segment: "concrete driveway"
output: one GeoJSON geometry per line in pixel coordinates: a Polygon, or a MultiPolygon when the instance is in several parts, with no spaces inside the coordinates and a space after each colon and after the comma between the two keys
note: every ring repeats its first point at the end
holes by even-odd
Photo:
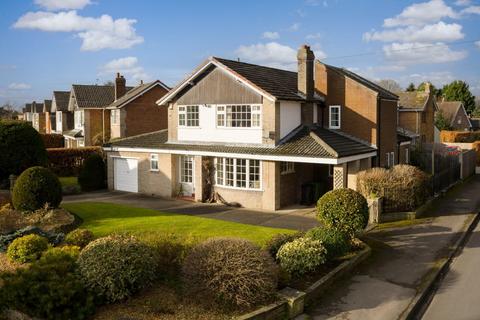
{"type": "Polygon", "coordinates": [[[293,208],[273,212],[269,211],[260,211],[241,208],[234,208],[219,204],[209,204],[193,202],[183,200],[169,199],[138,194],[114,191],[100,191],[90,193],[68,196],[64,196],[63,203],[80,202],[103,202],[127,205],[135,207],[151,209],[165,212],[178,213],[235,222],[269,227],[302,230],[307,230],[319,225],[315,218],[314,208],[303,207],[293,208]]]}

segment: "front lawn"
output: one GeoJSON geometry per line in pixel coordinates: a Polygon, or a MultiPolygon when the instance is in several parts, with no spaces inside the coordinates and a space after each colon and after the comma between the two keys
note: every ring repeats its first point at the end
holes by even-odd
{"type": "Polygon", "coordinates": [[[160,212],[155,210],[140,208],[108,203],[80,202],[78,203],[70,203],[62,205],[65,209],[79,216],[83,221],[81,227],[91,230],[98,237],[114,233],[129,233],[134,234],[140,237],[154,233],[173,234],[176,236],[196,241],[202,240],[208,238],[221,236],[238,237],[250,240],[260,245],[262,245],[274,235],[280,233],[294,233],[294,230],[270,228],[206,218],[180,214],[160,212]]]}

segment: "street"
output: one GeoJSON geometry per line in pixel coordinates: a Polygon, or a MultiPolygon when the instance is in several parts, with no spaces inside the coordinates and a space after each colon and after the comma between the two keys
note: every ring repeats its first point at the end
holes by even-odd
{"type": "Polygon", "coordinates": [[[454,260],[448,273],[443,280],[430,305],[426,311],[423,318],[425,320],[440,320],[445,319],[468,320],[480,319],[480,305],[479,301],[480,293],[480,278],[479,274],[480,256],[480,223],[474,230],[462,253],[454,260]]]}

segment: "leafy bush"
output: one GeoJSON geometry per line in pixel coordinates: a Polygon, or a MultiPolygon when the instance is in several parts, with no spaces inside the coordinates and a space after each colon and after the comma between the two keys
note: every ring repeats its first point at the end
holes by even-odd
{"type": "Polygon", "coordinates": [[[90,230],[84,229],[79,228],[72,231],[66,235],[65,239],[65,243],[82,248],[89,244],[90,242],[94,240],[94,236],[92,232],[90,230]]]}
{"type": "Polygon", "coordinates": [[[40,134],[41,137],[44,144],[45,148],[63,148],[64,146],[64,139],[63,135],[59,134],[40,134]]]}
{"type": "Polygon", "coordinates": [[[268,251],[271,256],[275,259],[278,251],[283,244],[290,242],[303,236],[303,233],[299,232],[291,234],[284,233],[275,235],[267,241],[267,242],[264,247],[265,250],[268,251]]]}
{"type": "Polygon", "coordinates": [[[183,267],[183,273],[185,286],[190,293],[215,302],[221,307],[230,308],[243,308],[266,302],[274,295],[277,285],[277,269],[271,257],[265,252],[247,240],[231,238],[213,238],[202,243],[193,248],[186,258],[183,267]]]}
{"type": "Polygon", "coordinates": [[[383,197],[385,202],[387,202],[400,211],[413,210],[424,203],[428,199],[430,192],[429,179],[428,175],[415,166],[405,165],[396,165],[391,169],[377,168],[373,168],[359,173],[357,179],[358,191],[365,197],[383,197]]]}
{"type": "Polygon", "coordinates": [[[327,253],[321,241],[310,239],[312,238],[305,237],[299,238],[285,244],[280,248],[277,254],[277,259],[282,268],[294,276],[300,276],[314,271],[326,262],[326,255],[327,253]]]}
{"type": "Polygon", "coordinates": [[[58,260],[63,260],[68,259],[65,257],[70,257],[72,261],[76,261],[78,259],[80,252],[80,247],[76,246],[64,246],[60,247],[53,247],[49,248],[44,252],[43,253],[40,259],[40,261],[47,263],[53,263],[58,260]]]}
{"type": "Polygon", "coordinates": [[[0,275],[0,282],[4,282],[0,289],[0,307],[8,308],[20,311],[32,317],[63,320],[73,319],[77,320],[86,319],[94,312],[93,296],[86,290],[83,282],[76,273],[76,265],[74,257],[64,249],[55,249],[48,250],[43,257],[26,268],[20,268],[14,273],[5,273],[0,275]]]}
{"type": "Polygon", "coordinates": [[[80,148],[52,148],[47,150],[47,152],[49,163],[49,167],[53,172],[59,176],[76,176],[78,175],[83,164],[86,159],[93,154],[102,154],[102,149],[98,147],[84,147],[80,148]]]}
{"type": "Polygon", "coordinates": [[[317,217],[324,227],[335,230],[351,237],[355,237],[355,234],[363,230],[366,226],[368,222],[368,218],[369,214],[367,200],[359,193],[350,189],[336,189],[328,192],[320,198],[317,204],[317,217]]]}
{"type": "Polygon", "coordinates": [[[8,178],[10,174],[18,175],[28,168],[34,166],[45,166],[47,163],[47,156],[43,142],[39,134],[31,125],[26,122],[18,121],[10,121],[0,120],[0,181],[8,178]]]}
{"type": "Polygon", "coordinates": [[[336,230],[323,228],[324,227],[318,227],[309,230],[305,236],[314,240],[321,241],[326,250],[326,256],[328,262],[347,253],[351,247],[350,239],[343,233],[336,230]]]}
{"type": "Polygon", "coordinates": [[[94,292],[102,300],[109,302],[113,302],[121,300],[129,296],[142,288],[146,287],[155,277],[155,270],[152,266],[154,265],[155,261],[151,248],[132,237],[114,235],[98,239],[92,242],[81,251],[78,261],[80,273],[85,281],[87,288],[94,292]]]}
{"type": "Polygon", "coordinates": [[[8,246],[7,253],[8,258],[12,261],[23,263],[31,262],[37,260],[48,247],[48,242],[47,238],[39,236],[40,235],[31,234],[16,239],[8,246]]]}
{"type": "Polygon", "coordinates": [[[12,197],[12,203],[17,210],[24,211],[33,211],[42,208],[47,204],[53,208],[57,208],[62,199],[62,192],[61,185],[57,177],[48,169],[41,167],[33,167],[24,171],[17,180],[14,187],[12,197]]]}
{"type": "Polygon", "coordinates": [[[98,154],[91,154],[86,160],[83,165],[81,169],[78,177],[78,181],[83,191],[90,191],[97,190],[105,188],[106,184],[106,169],[104,161],[102,157],[98,154]]]}

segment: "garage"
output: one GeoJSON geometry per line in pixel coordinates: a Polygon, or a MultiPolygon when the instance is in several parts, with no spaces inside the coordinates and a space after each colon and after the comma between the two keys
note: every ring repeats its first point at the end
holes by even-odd
{"type": "Polygon", "coordinates": [[[114,188],[115,190],[131,192],[138,192],[138,160],[131,158],[114,158],[114,188]]]}

